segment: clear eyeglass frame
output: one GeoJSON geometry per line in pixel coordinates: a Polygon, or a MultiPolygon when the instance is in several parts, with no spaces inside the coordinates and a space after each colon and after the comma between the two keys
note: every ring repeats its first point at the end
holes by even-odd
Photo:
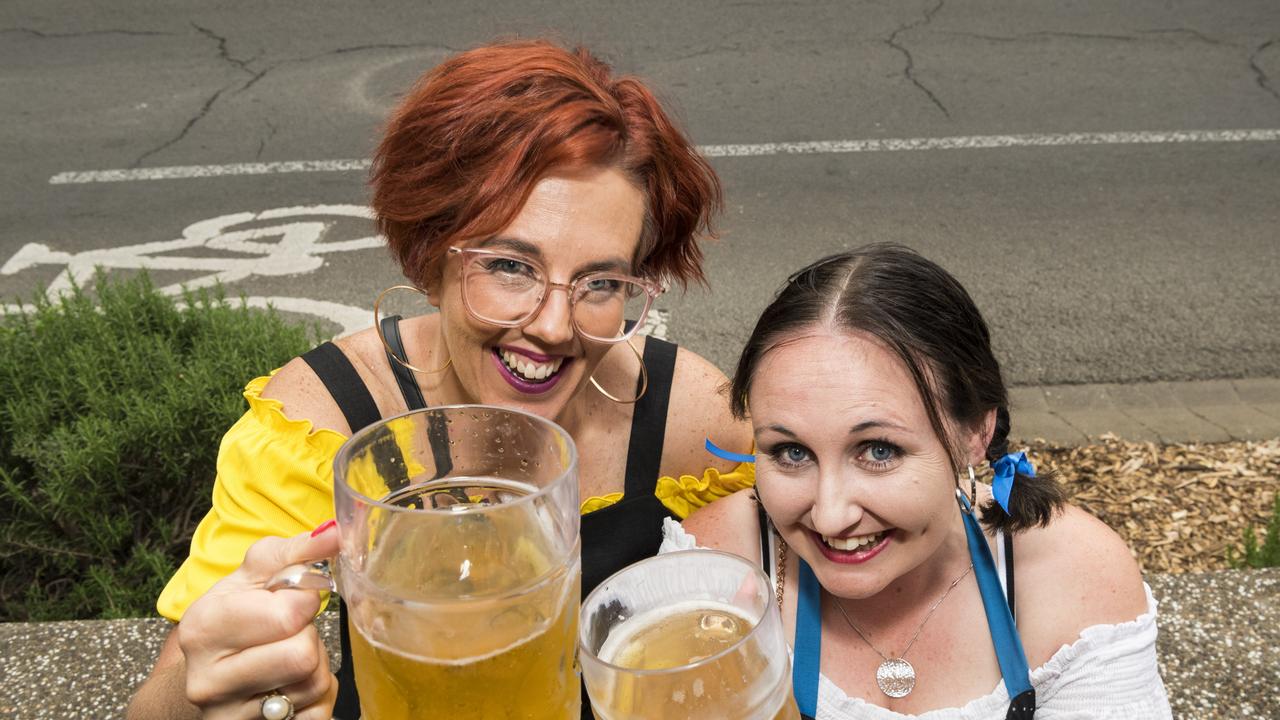
{"type": "Polygon", "coordinates": [[[469,315],[477,321],[501,327],[520,327],[526,325],[541,312],[553,289],[558,288],[565,290],[569,301],[569,315],[575,331],[584,338],[595,342],[612,344],[629,340],[642,327],[655,299],[665,292],[666,288],[658,282],[646,278],[611,272],[594,272],[581,275],[566,283],[552,282],[544,267],[539,263],[529,258],[483,248],[469,248],[450,246],[447,254],[459,256],[461,260],[459,274],[463,303],[469,315]],[[468,291],[468,276],[477,260],[493,258],[509,259],[532,267],[541,279],[543,286],[536,303],[529,312],[514,320],[500,320],[488,317],[476,310],[468,291]],[[614,280],[633,283],[644,291],[644,306],[636,318],[620,318],[621,322],[630,319],[634,321],[629,328],[620,322],[618,336],[602,337],[586,331],[579,323],[576,310],[578,288],[596,280],[614,280]]]}

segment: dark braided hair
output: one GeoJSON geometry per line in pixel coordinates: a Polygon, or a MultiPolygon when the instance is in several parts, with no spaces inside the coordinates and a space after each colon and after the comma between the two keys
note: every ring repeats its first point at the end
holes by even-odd
{"type": "MultiPolygon", "coordinates": [[[[946,449],[956,475],[964,465],[957,439],[948,434],[946,418],[956,427],[976,429],[991,410],[997,411],[994,432],[984,455],[992,464],[1008,452],[1008,437],[1011,426],[1006,389],[998,362],[991,350],[989,329],[970,296],[951,274],[907,247],[890,244],[874,244],[823,258],[794,274],[763,312],[740,357],[732,383],[731,406],[738,419],[747,417],[747,399],[755,372],[765,353],[797,332],[818,325],[868,333],[884,343],[907,367],[924,405],[933,430],[946,449]]],[[[981,508],[984,526],[1014,532],[1048,523],[1065,502],[1065,492],[1050,472],[1033,477],[1017,475],[1008,513],[991,501],[981,508]]]]}

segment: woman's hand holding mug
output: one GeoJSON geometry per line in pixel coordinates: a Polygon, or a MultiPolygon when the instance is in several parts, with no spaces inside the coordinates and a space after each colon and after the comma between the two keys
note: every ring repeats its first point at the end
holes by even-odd
{"type": "Polygon", "coordinates": [[[186,660],[186,696],[208,718],[284,718],[291,703],[295,720],[329,720],[338,688],[335,676],[330,672],[327,654],[313,621],[321,605],[317,591],[289,589],[273,592],[265,588],[271,577],[286,566],[323,560],[337,555],[339,537],[332,520],[312,531],[289,538],[267,537],[251,545],[240,567],[218,583],[189,607],[178,627],[178,641],[186,660]]]}

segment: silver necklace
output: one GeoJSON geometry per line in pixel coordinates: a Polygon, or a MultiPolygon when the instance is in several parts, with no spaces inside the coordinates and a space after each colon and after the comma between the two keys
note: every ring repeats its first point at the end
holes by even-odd
{"type": "Polygon", "coordinates": [[[973,568],[972,562],[950,585],[940,598],[932,605],[904,650],[896,657],[890,657],[876,647],[849,617],[838,598],[833,597],[836,607],[849,625],[867,645],[879,655],[883,661],[877,668],[876,677],[877,684],[884,694],[893,698],[903,698],[913,690],[916,680],[915,668],[904,658],[914,645],[925,625],[938,607],[973,568]]]}

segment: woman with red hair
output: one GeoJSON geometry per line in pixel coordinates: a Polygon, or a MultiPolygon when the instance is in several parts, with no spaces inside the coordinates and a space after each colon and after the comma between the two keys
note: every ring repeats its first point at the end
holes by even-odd
{"type": "Polygon", "coordinates": [[[212,509],[193,537],[191,554],[157,601],[161,614],[178,623],[130,708],[130,717],[356,717],[354,686],[333,676],[311,621],[321,602],[313,592],[266,592],[262,585],[278,568],[336,553],[337,539],[325,519],[332,517],[332,458],[346,437],[377,419],[432,405],[480,403],[517,408],[556,421],[574,437],[580,452],[584,594],[617,569],[657,552],[663,522],[752,483],[751,467],[719,461],[704,453],[704,437],[723,447],[748,451],[750,430],[734,418],[719,390],[726,378],[696,354],[635,332],[666,283],[703,282],[698,237],[708,234],[722,195],[716,175],[640,80],[617,76],[590,53],[536,41],[496,44],[461,53],[427,73],[393,113],[372,165],[373,207],[379,227],[410,286],[439,312],[408,319],[376,319],[374,327],[312,351],[246,387],[249,410],[222,440],[212,509]]]}

